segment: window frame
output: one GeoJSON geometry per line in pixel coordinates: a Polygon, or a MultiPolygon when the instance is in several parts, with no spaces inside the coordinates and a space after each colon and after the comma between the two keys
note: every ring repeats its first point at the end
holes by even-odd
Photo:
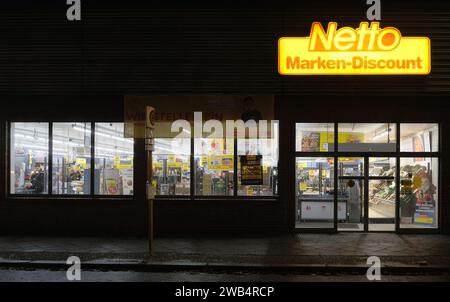
{"type": "Polygon", "coordinates": [[[6,141],[7,139],[6,146],[6,168],[7,166],[6,175],[6,192],[8,197],[13,198],[17,197],[20,198],[24,197],[41,198],[47,198],[49,195],[49,190],[50,186],[49,181],[51,177],[51,167],[50,158],[51,152],[50,148],[51,142],[50,143],[51,122],[38,120],[38,121],[35,120],[31,121],[8,121],[6,127],[6,141]],[[11,193],[11,155],[14,148],[11,144],[11,123],[48,123],[48,146],[47,144],[48,152],[48,160],[47,183],[47,193],[35,194],[25,194],[11,193]]]}
{"type": "MultiPolygon", "coordinates": [[[[190,187],[190,190],[188,195],[163,195],[155,194],[155,199],[168,200],[193,200],[192,196],[195,190],[193,186],[193,177],[192,172],[194,167],[193,160],[194,157],[193,152],[194,145],[193,144],[194,138],[190,137],[192,138],[189,138],[190,142],[190,154],[186,155],[189,159],[190,179],[189,183],[190,187]]],[[[152,155],[152,169],[154,169],[153,164],[155,155],[156,155],[153,150],[152,155]]],[[[159,138],[155,138],[155,144],[157,139],[159,138]]],[[[152,175],[153,177],[153,173],[152,171],[152,175]]]]}
{"type": "MultiPolygon", "coordinates": [[[[247,138],[236,138],[235,136],[234,141],[234,152],[235,156],[234,169],[234,176],[235,174],[234,181],[234,196],[244,198],[278,198],[280,194],[279,193],[279,168],[280,164],[279,157],[279,140],[277,148],[278,150],[277,159],[277,163],[276,167],[277,171],[277,194],[272,195],[258,196],[253,196],[239,195],[239,187],[241,186],[243,187],[248,186],[246,185],[242,185],[242,181],[239,177],[238,171],[240,170],[240,160],[239,156],[243,156],[238,154],[238,148],[239,140],[244,140],[244,142],[249,139],[247,138]]],[[[258,138],[257,140],[259,144],[260,139],[258,138]]],[[[274,189],[272,186],[272,191],[273,193],[274,189]]],[[[254,186],[256,185],[247,185],[249,186],[254,186]]]]}
{"type": "MultiPolygon", "coordinates": [[[[421,152],[409,151],[401,151],[401,142],[398,143],[398,152],[406,154],[428,154],[432,157],[434,156],[431,154],[440,154],[441,152],[441,147],[443,138],[442,137],[442,126],[440,122],[402,122],[397,124],[399,128],[402,125],[408,125],[422,124],[420,123],[427,124],[436,124],[438,128],[438,139],[437,143],[438,143],[437,151],[425,151],[421,152]]],[[[430,149],[432,150],[433,149],[432,145],[430,145],[430,149]]],[[[401,132],[400,128],[399,129],[399,133],[401,132]]],[[[400,136],[397,138],[400,139],[400,136]]]]}
{"type": "MultiPolygon", "coordinates": [[[[53,123],[73,123],[76,121],[47,121],[35,120],[31,121],[15,120],[11,120],[7,122],[6,132],[7,146],[6,150],[7,162],[7,169],[6,174],[7,188],[6,192],[9,199],[44,199],[48,200],[53,199],[66,199],[71,200],[75,199],[86,200],[91,199],[102,200],[106,199],[127,200],[131,200],[135,198],[135,188],[136,190],[135,179],[136,174],[134,169],[135,163],[135,156],[133,156],[133,195],[114,195],[94,194],[95,184],[95,178],[91,177],[89,194],[54,194],[53,191],[53,139],[53,123]],[[47,193],[43,194],[19,194],[11,193],[11,155],[13,148],[11,144],[11,123],[48,123],[49,127],[48,138],[48,166],[47,185],[48,183],[47,193]]],[[[95,169],[95,123],[125,123],[122,121],[88,121],[78,120],[77,123],[85,123],[90,124],[91,128],[90,155],[90,175],[94,175],[95,169]]],[[[133,153],[135,154],[135,148],[136,144],[134,140],[133,147],[133,153]]]]}
{"type": "MultiPolygon", "coordinates": [[[[233,198],[237,197],[237,188],[236,184],[237,180],[237,158],[236,160],[237,152],[237,138],[233,136],[233,186],[232,195],[201,195],[196,193],[195,187],[196,183],[195,182],[196,176],[192,172],[196,169],[193,169],[195,164],[195,156],[206,156],[203,154],[195,154],[195,138],[191,138],[191,153],[190,158],[192,163],[191,167],[191,194],[193,197],[193,199],[214,199],[233,198]]],[[[229,138],[222,138],[223,141],[229,138]]]]}
{"type": "MultiPolygon", "coordinates": [[[[400,168],[401,158],[415,158],[419,157],[430,158],[436,158],[438,161],[438,180],[437,184],[438,186],[437,191],[438,195],[437,206],[438,212],[436,215],[437,222],[436,227],[430,228],[404,228],[400,227],[400,219],[396,219],[396,232],[401,233],[440,233],[442,226],[442,179],[442,148],[443,138],[442,123],[434,121],[413,121],[409,122],[397,122],[397,148],[396,157],[396,168],[397,166],[396,174],[400,176],[400,168]],[[437,151],[419,152],[409,152],[400,150],[401,124],[421,124],[419,123],[434,124],[438,125],[438,146],[437,151]]],[[[397,196],[396,211],[396,218],[400,218],[400,204],[399,200],[400,196],[400,177],[396,177],[397,196]]]]}
{"type": "MultiPolygon", "coordinates": [[[[439,233],[442,226],[442,159],[442,143],[443,139],[442,128],[442,123],[434,121],[419,121],[401,122],[397,121],[389,124],[396,124],[396,151],[380,152],[355,152],[339,151],[338,137],[339,123],[348,123],[348,121],[338,121],[334,122],[320,121],[299,121],[295,120],[293,123],[293,138],[295,142],[297,138],[296,123],[323,123],[334,124],[334,145],[335,147],[333,151],[321,151],[311,152],[293,151],[294,158],[301,157],[333,157],[337,166],[338,157],[390,157],[395,159],[396,163],[396,175],[395,179],[396,193],[396,202],[395,233],[409,233],[413,234],[422,233],[439,233]],[[438,159],[438,186],[437,190],[438,194],[437,206],[438,210],[436,217],[438,220],[436,227],[430,228],[401,228],[399,216],[400,212],[400,158],[415,158],[417,157],[434,158],[438,159]],[[434,124],[438,125],[438,147],[437,151],[419,152],[406,152],[400,150],[401,124],[421,124],[419,123],[434,124]]],[[[310,228],[305,231],[314,231],[325,232],[329,231],[338,232],[337,207],[337,195],[335,192],[334,197],[334,228],[320,229],[310,228]]],[[[383,121],[372,122],[362,121],[351,121],[351,123],[378,123],[383,121]]],[[[335,165],[335,179],[338,179],[338,170],[335,165]]],[[[335,181],[335,191],[337,193],[338,181],[335,181]]],[[[298,232],[303,230],[296,228],[294,223],[294,230],[298,232]]],[[[293,220],[295,224],[295,215],[293,220]]]]}
{"type": "MultiPolygon", "coordinates": [[[[237,153],[238,147],[238,139],[235,135],[233,138],[233,155],[234,159],[233,166],[233,191],[232,195],[199,195],[195,193],[195,182],[193,174],[194,169],[195,157],[195,138],[191,136],[190,141],[191,150],[190,151],[190,168],[191,172],[190,183],[190,195],[155,195],[155,199],[166,200],[188,200],[192,201],[215,200],[261,200],[278,201],[280,195],[279,191],[280,185],[278,176],[277,183],[278,190],[276,195],[268,196],[252,196],[238,195],[238,157],[237,153]]],[[[277,175],[280,175],[280,160],[278,154],[277,163],[277,175]]],[[[279,146],[279,140],[278,142],[278,148],[279,146]]]]}
{"type": "MultiPolygon", "coordinates": [[[[103,198],[112,199],[134,199],[136,190],[136,184],[135,180],[136,178],[135,164],[135,160],[136,148],[135,150],[136,142],[136,138],[133,138],[133,194],[129,195],[116,195],[94,194],[89,194],[92,196],[99,199],[103,198]]],[[[95,139],[96,134],[94,129],[96,129],[95,124],[102,123],[122,123],[125,125],[125,121],[96,121],[91,124],[91,163],[91,175],[94,175],[95,169],[95,146],[96,148],[95,139]]],[[[90,193],[95,191],[95,179],[91,177],[94,181],[91,181],[90,188],[91,188],[90,193]]],[[[74,195],[77,196],[79,195],[74,195]]]]}

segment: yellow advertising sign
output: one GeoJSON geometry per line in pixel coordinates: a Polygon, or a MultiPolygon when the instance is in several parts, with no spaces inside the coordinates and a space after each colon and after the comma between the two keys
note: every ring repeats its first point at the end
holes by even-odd
{"type": "Polygon", "coordinates": [[[75,165],[81,169],[85,170],[87,166],[87,162],[85,158],[76,158],[75,163],[75,165]]]}
{"type": "Polygon", "coordinates": [[[174,161],[170,162],[168,160],[167,165],[167,167],[170,168],[182,168],[182,162],[178,162],[174,161]]]}
{"type": "Polygon", "coordinates": [[[242,185],[263,185],[263,174],[261,162],[262,162],[262,155],[242,155],[239,156],[241,167],[241,181],[242,185]]]}
{"type": "Polygon", "coordinates": [[[114,167],[120,169],[128,169],[133,167],[133,156],[122,157],[116,155],[114,158],[114,167]]]}
{"type": "Polygon", "coordinates": [[[299,185],[299,190],[302,191],[306,191],[307,189],[307,183],[303,182],[300,182],[299,185]]]}
{"type": "Polygon", "coordinates": [[[326,32],[320,22],[313,22],[309,37],[281,37],[278,42],[278,70],[281,75],[386,75],[390,74],[405,75],[412,75],[429,74],[431,70],[430,38],[426,37],[403,37],[398,29],[393,27],[380,28],[379,22],[361,22],[359,28],[355,29],[348,27],[337,28],[337,22],[329,22],[326,32]]]}
{"type": "Polygon", "coordinates": [[[209,170],[233,170],[234,168],[234,156],[232,155],[215,155],[217,156],[213,156],[207,157],[208,167],[209,170]]]}
{"type": "Polygon", "coordinates": [[[183,163],[182,166],[182,170],[185,172],[189,172],[190,170],[190,165],[186,163],[183,163]]]}
{"type": "Polygon", "coordinates": [[[297,165],[298,169],[302,170],[303,169],[307,167],[307,163],[305,162],[298,162],[297,165]]]}
{"type": "MultiPolygon", "coordinates": [[[[338,134],[338,143],[363,143],[364,141],[364,134],[362,133],[346,133],[342,132],[338,134]]],[[[320,151],[328,151],[328,147],[327,144],[332,143],[334,143],[334,133],[326,132],[320,132],[320,151]]]]}

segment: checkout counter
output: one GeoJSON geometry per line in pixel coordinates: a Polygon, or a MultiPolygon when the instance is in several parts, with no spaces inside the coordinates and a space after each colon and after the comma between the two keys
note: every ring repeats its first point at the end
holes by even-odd
{"type": "MultiPolygon", "coordinates": [[[[332,194],[323,195],[311,194],[303,194],[297,197],[298,221],[316,221],[333,220],[334,214],[334,198],[332,194]]],[[[347,199],[338,197],[338,209],[337,214],[338,220],[343,221],[347,219],[347,199]]]]}

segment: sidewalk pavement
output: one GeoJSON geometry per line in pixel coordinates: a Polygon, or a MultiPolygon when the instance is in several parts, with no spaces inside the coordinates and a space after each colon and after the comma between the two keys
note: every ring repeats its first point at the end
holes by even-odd
{"type": "Polygon", "coordinates": [[[340,233],[338,234],[293,234],[265,237],[194,238],[157,238],[154,243],[154,253],[150,257],[147,252],[147,240],[140,238],[56,237],[0,237],[0,266],[28,266],[43,267],[51,265],[56,266],[67,266],[65,262],[69,256],[78,256],[85,268],[90,267],[94,269],[131,270],[164,269],[232,268],[238,269],[251,268],[291,269],[308,268],[314,269],[321,268],[367,268],[367,257],[376,256],[381,258],[383,268],[441,269],[450,272],[450,236],[440,235],[401,235],[389,233],[340,233]]]}

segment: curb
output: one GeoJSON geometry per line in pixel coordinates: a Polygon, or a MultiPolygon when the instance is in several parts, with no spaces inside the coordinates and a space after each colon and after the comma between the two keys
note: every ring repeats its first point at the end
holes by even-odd
{"type": "MultiPolygon", "coordinates": [[[[129,261],[127,262],[88,262],[81,263],[82,269],[88,270],[111,271],[161,272],[187,271],[217,273],[223,272],[232,273],[258,272],[259,273],[284,273],[307,274],[321,273],[322,274],[337,274],[341,273],[350,274],[366,274],[368,266],[360,265],[352,265],[296,264],[267,264],[255,263],[251,264],[247,263],[208,263],[194,262],[184,263],[162,262],[129,261]]],[[[428,266],[406,265],[383,265],[381,269],[382,274],[450,274],[450,266],[428,266]]],[[[22,269],[26,270],[35,269],[58,270],[66,270],[69,266],[65,262],[59,261],[35,261],[15,260],[13,261],[0,261],[0,268],[7,269],[22,269]]]]}

